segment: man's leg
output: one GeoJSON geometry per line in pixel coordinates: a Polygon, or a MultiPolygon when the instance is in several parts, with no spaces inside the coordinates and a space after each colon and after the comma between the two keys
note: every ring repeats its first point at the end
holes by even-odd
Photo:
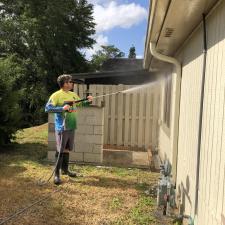
{"type": "Polygon", "coordinates": [[[69,169],[69,152],[64,152],[63,155],[62,171],[62,174],[69,175],[67,176],[73,177],[77,177],[77,174],[75,172],[71,172],[69,169]]]}
{"type": "Polygon", "coordinates": [[[65,148],[66,139],[68,138],[66,136],[63,130],[63,132],[57,132],[57,130],[55,134],[56,136],[56,140],[57,150],[55,155],[56,165],[55,170],[54,183],[58,185],[61,184],[60,174],[60,170],[62,166],[63,160],[63,152],[65,148]]]}
{"type": "Polygon", "coordinates": [[[54,179],[54,183],[57,185],[61,184],[62,182],[60,178],[60,170],[62,166],[63,156],[63,154],[58,152],[56,152],[55,157],[56,163],[55,174],[54,179]]]}
{"type": "Polygon", "coordinates": [[[62,170],[62,174],[65,174],[71,177],[77,177],[77,174],[73,172],[72,173],[69,169],[69,152],[73,150],[74,140],[74,131],[67,131],[68,139],[68,140],[66,144],[64,152],[63,150],[63,155],[62,170]]]}

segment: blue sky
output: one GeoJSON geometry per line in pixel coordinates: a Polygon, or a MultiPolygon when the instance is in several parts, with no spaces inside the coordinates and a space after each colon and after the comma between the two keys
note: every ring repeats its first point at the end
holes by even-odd
{"type": "Polygon", "coordinates": [[[134,45],[136,49],[136,54],[139,58],[143,57],[144,53],[145,35],[146,35],[147,23],[149,0],[90,0],[88,1],[94,5],[94,17],[97,24],[96,29],[96,34],[94,38],[96,39],[97,43],[92,50],[87,50],[86,53],[89,58],[98,50],[100,49],[100,45],[109,45],[113,44],[126,54],[126,58],[129,52],[129,48],[134,45]]]}

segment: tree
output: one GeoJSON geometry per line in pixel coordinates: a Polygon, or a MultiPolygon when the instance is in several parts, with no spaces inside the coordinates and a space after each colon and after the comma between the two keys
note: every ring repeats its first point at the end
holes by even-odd
{"type": "Polygon", "coordinates": [[[16,80],[19,76],[20,77],[23,72],[24,67],[21,67],[20,63],[16,62],[16,57],[11,55],[5,59],[0,59],[0,103],[1,107],[0,108],[0,145],[4,144],[9,143],[11,138],[12,138],[14,133],[22,126],[21,120],[22,116],[18,101],[22,92],[17,89],[16,80]]]}
{"type": "Polygon", "coordinates": [[[131,48],[130,46],[128,58],[133,59],[137,58],[136,57],[136,55],[135,51],[136,51],[134,46],[132,46],[131,48]]]}
{"type": "Polygon", "coordinates": [[[95,32],[95,25],[93,17],[93,6],[85,0],[19,0],[15,1],[11,0],[2,0],[0,4],[0,57],[6,59],[13,54],[23,64],[24,70],[23,75],[19,77],[17,89],[23,90],[24,97],[19,101],[23,112],[23,116],[26,126],[42,123],[46,117],[43,111],[43,107],[50,93],[58,88],[56,80],[57,76],[63,73],[82,72],[86,71],[90,68],[84,56],[79,50],[83,48],[90,48],[95,42],[92,36],[95,32]]]}
{"type": "Polygon", "coordinates": [[[93,70],[95,71],[100,69],[103,63],[104,62],[108,59],[113,58],[120,58],[125,56],[125,54],[116,47],[114,45],[110,45],[106,46],[102,45],[101,48],[101,50],[98,50],[92,57],[91,63],[92,67],[92,71],[93,70]]]}

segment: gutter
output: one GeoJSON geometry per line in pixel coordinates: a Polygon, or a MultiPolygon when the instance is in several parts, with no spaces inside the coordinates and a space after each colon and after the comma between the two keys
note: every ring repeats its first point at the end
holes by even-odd
{"type": "MultiPolygon", "coordinates": [[[[156,4],[157,6],[157,2],[153,4],[153,0],[152,0],[150,1],[149,2],[149,10],[148,21],[146,35],[147,33],[145,41],[145,50],[144,54],[143,67],[144,69],[148,69],[149,68],[148,65],[149,64],[147,59],[148,59],[149,55],[147,49],[148,51],[150,37],[151,33],[150,35],[151,29],[150,30],[151,14],[151,10],[153,10],[153,16],[152,18],[154,19],[156,4]]],[[[153,23],[152,21],[151,25],[153,23]]]]}
{"type": "Polygon", "coordinates": [[[173,123],[171,123],[171,149],[173,152],[172,165],[172,179],[174,184],[176,184],[177,171],[178,141],[179,127],[180,101],[181,81],[181,77],[182,71],[181,64],[176,58],[164,55],[156,51],[156,43],[150,42],[150,51],[153,56],[157,59],[174,65],[176,69],[176,73],[174,74],[173,75],[173,80],[174,86],[173,84],[172,99],[175,99],[172,103],[172,119],[173,123]]]}
{"type": "MultiPolygon", "coordinates": [[[[149,13],[147,29],[147,34],[145,42],[145,50],[143,63],[143,67],[150,70],[150,68],[152,57],[151,57],[148,59],[149,56],[148,51],[150,43],[150,38],[152,33],[152,29],[150,29],[150,27],[153,23],[154,24],[156,9],[156,8],[158,4],[158,0],[150,0],[149,12],[152,12],[150,13],[149,13]]],[[[171,0],[167,0],[168,2],[166,7],[165,14],[163,17],[163,21],[162,19],[160,30],[158,32],[158,36],[155,41],[156,41],[156,46],[157,44],[158,43],[163,26],[164,22],[165,22],[166,18],[171,2],[171,0]]],[[[155,69],[151,69],[152,72],[155,69]]]]}

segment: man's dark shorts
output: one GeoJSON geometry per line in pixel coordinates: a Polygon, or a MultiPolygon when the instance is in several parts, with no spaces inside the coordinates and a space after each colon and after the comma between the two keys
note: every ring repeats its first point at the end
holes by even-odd
{"type": "Polygon", "coordinates": [[[63,131],[55,131],[56,141],[57,152],[63,152],[65,149],[71,151],[73,150],[74,141],[74,137],[75,131],[73,130],[67,130],[63,131]]]}

